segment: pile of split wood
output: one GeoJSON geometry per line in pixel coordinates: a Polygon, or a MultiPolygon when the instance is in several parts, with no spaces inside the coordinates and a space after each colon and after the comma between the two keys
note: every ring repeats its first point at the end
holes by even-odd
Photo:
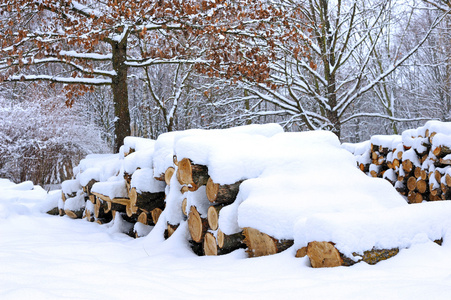
{"type": "Polygon", "coordinates": [[[447,200],[451,199],[451,124],[435,121],[429,121],[423,127],[406,131],[400,136],[373,136],[369,141],[359,145],[343,145],[352,152],[356,157],[359,168],[370,176],[383,178],[387,180],[403,195],[407,197],[409,203],[418,203],[425,201],[447,200]]]}
{"type": "MultiPolygon", "coordinates": [[[[327,220],[341,219],[358,224],[362,218],[351,221],[343,216],[349,211],[358,216],[364,215],[375,222],[363,226],[377,228],[378,217],[393,209],[401,209],[408,204],[386,181],[372,179],[356,169],[354,157],[342,147],[337,137],[329,132],[284,133],[278,124],[246,126],[221,130],[191,130],[161,134],[156,141],[131,137],[126,138],[120,153],[111,155],[90,155],[74,169],[75,178],[63,183],[61,200],[58,205],[58,214],[108,225],[134,237],[156,234],[169,238],[188,239],[193,251],[199,255],[222,255],[243,247],[251,257],[273,254],[292,248],[298,257],[308,256],[313,267],[351,265],[359,261],[374,263],[394,255],[410,241],[415,239],[415,232],[400,233],[401,238],[390,243],[382,243],[382,236],[371,230],[365,233],[373,238],[370,244],[346,244],[340,232],[352,231],[327,220]]],[[[413,203],[415,197],[444,199],[448,197],[448,155],[451,151],[443,132],[444,125],[432,123],[415,131],[405,132],[403,136],[377,137],[361,145],[344,145],[358,160],[360,169],[375,177],[382,177],[388,180],[413,203]]],[[[427,226],[418,234],[426,234],[430,240],[441,240],[436,231],[429,232],[427,226]]],[[[434,210],[448,211],[447,208],[431,208],[434,210]]],[[[359,240],[360,229],[353,240],[359,240]]],[[[393,218],[386,222],[395,222],[393,218]]]]}

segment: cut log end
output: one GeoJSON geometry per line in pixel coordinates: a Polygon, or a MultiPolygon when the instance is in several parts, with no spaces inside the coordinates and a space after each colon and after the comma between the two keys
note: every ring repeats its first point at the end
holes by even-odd
{"type": "Polygon", "coordinates": [[[162,209],[158,208],[156,208],[152,210],[151,213],[152,220],[154,224],[158,224],[157,223],[162,212],[162,209]]]}
{"type": "Polygon", "coordinates": [[[272,237],[253,228],[248,227],[243,230],[244,237],[244,242],[248,248],[248,253],[249,257],[256,257],[274,254],[278,253],[288,248],[293,245],[293,240],[278,240],[272,237]]]}
{"type": "Polygon", "coordinates": [[[197,243],[201,243],[206,232],[208,227],[207,220],[201,217],[195,206],[191,206],[190,211],[188,215],[188,226],[191,237],[193,241],[197,243]]]}
{"type": "Polygon", "coordinates": [[[307,254],[310,260],[311,266],[314,268],[331,267],[335,267],[343,265],[343,260],[339,252],[332,243],[328,242],[318,242],[314,241],[309,243],[307,247],[307,254]]]}
{"type": "Polygon", "coordinates": [[[208,209],[207,214],[208,226],[209,224],[210,229],[215,230],[219,229],[218,228],[219,220],[219,212],[220,208],[214,206],[210,206],[208,209]]]}
{"type": "Polygon", "coordinates": [[[203,243],[204,253],[205,255],[214,256],[218,255],[218,248],[216,239],[214,236],[211,232],[207,232],[205,235],[203,243]]]}
{"type": "Polygon", "coordinates": [[[169,187],[171,179],[175,171],[176,170],[172,167],[169,167],[165,172],[164,179],[165,182],[169,187]]]}

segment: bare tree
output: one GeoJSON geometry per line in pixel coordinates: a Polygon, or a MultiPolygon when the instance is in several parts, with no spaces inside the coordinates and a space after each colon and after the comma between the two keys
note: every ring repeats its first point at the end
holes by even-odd
{"type": "MultiPolygon", "coordinates": [[[[285,48],[285,44],[280,45],[280,59],[271,63],[271,80],[280,88],[273,90],[262,84],[253,84],[248,82],[246,86],[253,98],[271,102],[279,108],[273,113],[286,115],[290,119],[309,129],[330,129],[340,137],[343,124],[357,118],[368,117],[384,118],[395,121],[411,120],[391,115],[390,100],[385,99],[385,111],[375,112],[366,110],[364,105],[359,106],[359,110],[355,110],[357,101],[370,91],[382,87],[391,74],[408,60],[425,42],[443,18],[443,14],[437,17],[423,33],[418,41],[405,51],[398,51],[402,45],[392,45],[386,56],[382,57],[381,47],[390,27],[394,26],[391,11],[392,5],[390,0],[342,1],[310,0],[308,1],[281,1],[284,6],[302,11],[301,23],[308,24],[307,30],[302,32],[308,40],[307,47],[311,56],[310,60],[297,56],[291,51],[285,48]],[[377,59],[384,64],[377,64],[377,59]]],[[[408,33],[410,27],[395,29],[408,33]]],[[[294,24],[301,21],[292,18],[294,24]]],[[[300,31],[306,28],[299,24],[300,31]]],[[[388,90],[385,95],[379,94],[384,97],[389,96],[388,90]]]]}

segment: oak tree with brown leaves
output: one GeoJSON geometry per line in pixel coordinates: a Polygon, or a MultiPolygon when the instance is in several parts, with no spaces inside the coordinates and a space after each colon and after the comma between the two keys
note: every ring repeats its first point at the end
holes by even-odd
{"type": "Polygon", "coordinates": [[[64,84],[67,92],[67,103],[70,107],[77,95],[93,90],[94,86],[110,86],[112,90],[115,115],[115,152],[122,145],[124,137],[130,134],[130,120],[127,79],[129,68],[143,68],[157,64],[189,64],[198,72],[209,76],[223,77],[235,82],[244,79],[264,84],[273,89],[277,86],[269,80],[271,60],[278,59],[274,51],[277,44],[286,43],[298,57],[308,55],[302,36],[298,35],[288,20],[294,13],[285,10],[283,6],[274,6],[264,1],[200,0],[182,1],[176,0],[164,1],[160,0],[146,1],[118,0],[101,2],[88,0],[76,1],[69,0],[51,1],[0,0],[0,81],[48,81],[52,84],[64,84]]]}

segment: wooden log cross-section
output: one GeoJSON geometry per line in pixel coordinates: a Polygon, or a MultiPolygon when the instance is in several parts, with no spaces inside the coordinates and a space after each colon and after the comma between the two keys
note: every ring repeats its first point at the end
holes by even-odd
{"type": "Polygon", "coordinates": [[[272,237],[253,228],[247,227],[243,230],[244,238],[244,242],[248,248],[247,252],[250,257],[256,257],[274,254],[281,252],[287,249],[293,245],[294,241],[292,240],[279,240],[272,237]]]}
{"type": "Polygon", "coordinates": [[[209,177],[208,173],[208,169],[205,165],[192,164],[191,160],[187,158],[183,158],[182,160],[178,162],[177,177],[180,184],[188,186],[189,191],[196,191],[201,185],[206,185],[209,177]]]}
{"type": "Polygon", "coordinates": [[[191,206],[190,211],[188,215],[188,227],[192,240],[197,243],[201,243],[203,240],[205,234],[206,234],[208,227],[208,222],[206,218],[202,218],[200,214],[195,206],[191,206]]]}

